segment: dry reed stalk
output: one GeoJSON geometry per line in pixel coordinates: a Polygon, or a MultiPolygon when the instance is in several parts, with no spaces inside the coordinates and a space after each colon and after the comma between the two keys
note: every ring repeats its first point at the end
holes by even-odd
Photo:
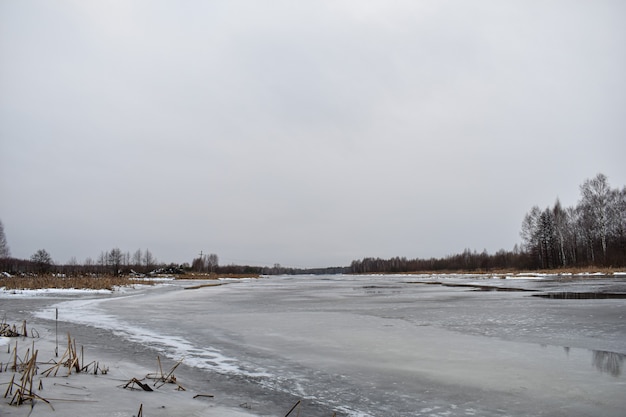
{"type": "Polygon", "coordinates": [[[54,370],[54,376],[56,376],[60,367],[63,366],[68,368],[68,375],[71,375],[73,369],[75,369],[76,373],[80,373],[81,371],[80,361],[77,354],[76,343],[76,339],[72,341],[69,331],[68,334],[68,343],[67,348],[60,361],[53,366],[42,373],[44,376],[48,377],[54,370]]]}
{"type": "MultiPolygon", "coordinates": [[[[33,354],[24,365],[24,368],[19,383],[15,382],[15,373],[13,376],[5,394],[5,398],[13,392],[13,388],[16,388],[15,393],[10,401],[10,405],[21,405],[28,401],[32,402],[37,399],[41,400],[48,404],[54,411],[54,409],[48,400],[36,394],[33,390],[33,378],[36,373],[37,367],[37,359],[38,351],[34,351],[33,354]]],[[[41,380],[40,382],[40,390],[42,387],[41,380]]]]}
{"type": "Polygon", "coordinates": [[[167,375],[163,373],[162,365],[159,356],[157,356],[157,372],[153,374],[149,374],[145,377],[156,381],[152,384],[156,387],[159,388],[166,383],[173,383],[177,385],[179,390],[185,391],[185,388],[178,383],[174,374],[175,369],[182,363],[182,359],[177,362],[168,372],[167,375]],[[157,385],[160,381],[160,385],[157,385]]]}
{"type": "Polygon", "coordinates": [[[4,398],[8,397],[7,396],[12,394],[13,390],[14,381],[15,377],[15,374],[13,374],[11,380],[8,385],[6,392],[5,390],[4,398]]]}
{"type": "Polygon", "coordinates": [[[0,324],[0,336],[9,337],[16,337],[21,336],[16,327],[14,324],[12,326],[7,323],[4,322],[0,324]]]}
{"type": "Polygon", "coordinates": [[[124,389],[128,389],[128,388],[132,389],[136,389],[135,385],[139,386],[143,391],[147,391],[149,392],[153,391],[148,384],[146,384],[136,378],[132,378],[131,380],[126,383],[123,387],[124,389]]]}
{"type": "Polygon", "coordinates": [[[301,409],[301,400],[298,400],[289,411],[285,416],[286,417],[287,417],[293,412],[296,407],[300,406],[298,409],[298,413],[297,415],[298,417],[301,409]]]}
{"type": "Polygon", "coordinates": [[[100,372],[103,375],[107,374],[109,369],[108,367],[104,366],[100,366],[99,362],[95,361],[93,361],[88,364],[83,366],[82,365],[81,372],[84,372],[89,373],[89,369],[93,366],[93,374],[96,375],[100,372]]]}
{"type": "MultiPolygon", "coordinates": [[[[10,325],[4,319],[0,324],[0,336],[9,337],[18,337],[22,336],[24,337],[28,337],[28,331],[25,319],[23,322],[20,329],[14,324],[10,325]]],[[[31,328],[31,337],[40,337],[37,331],[31,328]]]]}
{"type": "Polygon", "coordinates": [[[11,358],[11,371],[16,372],[21,372],[28,361],[28,358],[30,354],[30,349],[27,350],[23,360],[18,354],[18,342],[16,339],[11,358]]]}
{"type": "Polygon", "coordinates": [[[192,398],[214,398],[214,395],[208,394],[197,394],[192,398]]]}

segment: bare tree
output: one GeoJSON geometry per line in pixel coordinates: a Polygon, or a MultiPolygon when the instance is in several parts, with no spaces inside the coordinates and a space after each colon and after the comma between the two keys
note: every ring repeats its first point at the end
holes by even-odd
{"type": "Polygon", "coordinates": [[[4,230],[4,226],[0,220],[0,259],[10,258],[10,249],[8,245],[4,230]]]}
{"type": "Polygon", "coordinates": [[[95,272],[94,271],[94,262],[92,258],[91,257],[87,257],[84,262],[84,272],[91,273],[95,272]]]}
{"type": "Polygon", "coordinates": [[[554,267],[555,229],[555,225],[553,212],[548,207],[541,213],[538,233],[541,247],[542,267],[550,268],[554,267]]]}
{"type": "Polygon", "coordinates": [[[45,249],[41,249],[31,256],[31,261],[36,264],[37,269],[38,273],[46,273],[49,271],[52,264],[52,259],[49,253],[45,249]]]}
{"type": "Polygon", "coordinates": [[[68,262],[66,263],[66,267],[67,273],[71,276],[76,276],[79,268],[79,264],[76,258],[77,257],[72,256],[68,262]]]}
{"type": "Polygon", "coordinates": [[[587,228],[588,236],[593,239],[599,239],[605,261],[606,260],[607,250],[607,239],[609,235],[611,214],[610,209],[611,192],[606,175],[599,173],[595,178],[587,180],[580,187],[582,198],[579,204],[582,214],[585,228],[587,228]]]}
{"type": "Polygon", "coordinates": [[[103,273],[106,269],[108,265],[108,252],[101,252],[98,258],[98,263],[99,269],[98,273],[103,273]]]}
{"type": "Polygon", "coordinates": [[[207,266],[210,273],[213,273],[217,269],[219,260],[217,255],[213,253],[207,256],[207,266]]]}
{"type": "Polygon", "coordinates": [[[137,249],[137,251],[135,251],[132,257],[132,263],[135,269],[139,270],[142,264],[142,258],[143,258],[141,249],[137,249]]]}
{"type": "Polygon", "coordinates": [[[149,249],[146,249],[144,253],[143,260],[146,270],[146,272],[149,272],[151,268],[155,265],[156,261],[149,249]]]}
{"type": "Polygon", "coordinates": [[[569,263],[566,254],[566,237],[568,233],[568,218],[567,211],[563,209],[559,200],[557,199],[552,211],[553,215],[555,236],[556,240],[556,248],[558,252],[558,257],[560,266],[565,266],[569,263]]]}
{"type": "Polygon", "coordinates": [[[118,276],[120,272],[124,257],[122,251],[118,248],[113,248],[108,254],[108,264],[112,269],[113,275],[118,276]]]}
{"type": "Polygon", "coordinates": [[[615,214],[614,233],[617,240],[621,245],[625,252],[626,250],[626,185],[620,190],[615,189],[615,196],[614,200],[615,208],[615,214]]]}
{"type": "Polygon", "coordinates": [[[583,235],[579,227],[578,214],[579,213],[575,207],[571,206],[566,209],[567,228],[566,235],[567,255],[570,260],[570,263],[574,265],[578,263],[580,258],[579,252],[580,248],[580,242],[584,242],[583,235]]]}
{"type": "Polygon", "coordinates": [[[538,261],[538,265],[542,265],[541,240],[540,242],[539,230],[541,210],[538,206],[533,206],[530,211],[525,216],[522,223],[522,228],[520,234],[523,241],[523,247],[525,251],[533,255],[533,263],[538,261]]]}
{"type": "Polygon", "coordinates": [[[205,259],[206,255],[199,254],[201,255],[197,258],[194,258],[192,262],[192,267],[193,271],[199,272],[203,272],[205,267],[204,265],[205,263],[205,259]]]}

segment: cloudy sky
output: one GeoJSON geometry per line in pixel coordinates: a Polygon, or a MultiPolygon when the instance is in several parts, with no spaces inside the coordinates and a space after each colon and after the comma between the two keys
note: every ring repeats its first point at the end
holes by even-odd
{"type": "Polygon", "coordinates": [[[27,258],[42,247],[60,264],[75,257],[79,262],[116,247],[128,252],[149,248],[160,262],[190,262],[200,251],[218,254],[221,263],[311,267],[343,265],[366,256],[442,257],[465,250],[510,250],[518,242],[522,217],[534,205],[577,204],[580,183],[602,171],[614,189],[626,184],[626,1],[433,1],[341,0],[315,1],[162,1],[0,0],[0,216],[13,257],[27,258]]]}

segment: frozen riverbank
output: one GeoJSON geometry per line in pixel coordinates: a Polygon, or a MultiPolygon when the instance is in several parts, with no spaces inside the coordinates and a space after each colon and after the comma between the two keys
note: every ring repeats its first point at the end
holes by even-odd
{"type": "MultiPolygon", "coordinates": [[[[53,310],[58,307],[62,322],[105,354],[117,353],[148,368],[157,353],[172,362],[185,357],[181,374],[196,388],[216,394],[215,403],[236,409],[244,403],[259,415],[284,415],[295,399],[306,400],[301,416],[349,415],[354,416],[530,415],[547,416],[621,415],[626,404],[622,394],[626,385],[622,369],[626,343],[626,299],[563,300],[538,298],[533,295],[556,291],[619,292],[626,288],[623,278],[558,281],[552,278],[503,280],[477,276],[418,277],[412,276],[330,276],[322,277],[276,277],[184,291],[185,282],[116,297],[95,296],[66,299],[46,299],[44,305],[28,299],[36,320],[49,324],[53,310]]],[[[20,302],[10,299],[14,309],[20,302]]]]}
{"type": "MultiPolygon", "coordinates": [[[[60,321],[58,336],[52,320],[37,320],[35,316],[26,322],[26,336],[0,338],[0,361],[2,368],[0,375],[0,387],[2,394],[8,394],[0,399],[0,417],[81,417],[86,415],[99,417],[144,415],[154,417],[254,417],[258,414],[232,404],[225,404],[211,394],[195,390],[192,381],[183,377],[178,380],[179,373],[174,370],[175,383],[164,383],[154,378],[158,370],[156,356],[150,351],[130,353],[132,349],[124,340],[108,336],[93,328],[87,328],[60,321]],[[22,365],[37,351],[37,372],[32,377],[32,389],[24,390],[27,394],[34,394],[23,404],[17,405],[15,400],[24,371],[22,365]],[[68,331],[77,348],[81,372],[62,366],[55,368],[55,364],[68,361],[68,331]],[[135,379],[150,387],[152,391],[144,391],[135,379]]],[[[0,309],[7,323],[13,318],[29,316],[28,311],[42,303],[49,304],[55,301],[39,294],[34,298],[0,299],[0,309]]],[[[165,375],[178,363],[163,357],[162,366],[165,375]]],[[[74,292],[74,296],[90,297],[94,293],[74,292]]],[[[21,320],[16,326],[23,335],[21,320]]],[[[56,297],[63,296],[57,292],[56,297]]]]}

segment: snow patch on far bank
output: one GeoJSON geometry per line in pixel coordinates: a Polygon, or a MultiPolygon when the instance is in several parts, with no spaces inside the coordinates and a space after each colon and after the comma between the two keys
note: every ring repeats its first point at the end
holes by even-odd
{"type": "Polygon", "coordinates": [[[0,297],[22,297],[26,298],[43,297],[53,295],[85,295],[110,294],[114,291],[105,289],[98,290],[84,289],[63,289],[57,288],[35,289],[5,289],[5,287],[0,287],[0,297]]]}

